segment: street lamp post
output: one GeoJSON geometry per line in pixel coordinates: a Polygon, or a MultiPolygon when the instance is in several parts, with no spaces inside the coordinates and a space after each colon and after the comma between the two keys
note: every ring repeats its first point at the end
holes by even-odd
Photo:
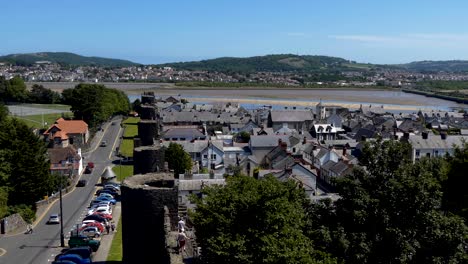
{"type": "Polygon", "coordinates": [[[62,197],[62,184],[61,184],[59,193],[60,209],[60,239],[61,247],[65,247],[64,237],[63,228],[63,214],[62,197]]]}

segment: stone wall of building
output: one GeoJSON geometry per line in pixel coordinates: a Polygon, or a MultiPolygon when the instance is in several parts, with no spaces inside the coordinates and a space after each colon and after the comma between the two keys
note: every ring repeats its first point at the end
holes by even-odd
{"type": "Polygon", "coordinates": [[[165,152],[165,148],[158,145],[159,146],[145,146],[134,148],[134,174],[142,174],[162,171],[164,170],[165,152]]]}
{"type": "Polygon", "coordinates": [[[164,207],[167,207],[167,215],[171,218],[177,218],[178,206],[178,190],[172,174],[164,173],[152,173],[143,175],[135,175],[125,180],[121,188],[122,200],[122,223],[123,245],[123,257],[124,263],[170,263],[170,258],[169,253],[166,247],[167,223],[165,220],[165,211],[164,207]]]}
{"type": "Polygon", "coordinates": [[[138,124],[138,135],[141,141],[141,145],[144,146],[149,146],[153,145],[155,140],[159,137],[159,130],[158,132],[159,122],[156,120],[141,120],[138,124]]]}
{"type": "Polygon", "coordinates": [[[155,107],[150,105],[142,105],[141,107],[141,111],[140,116],[142,120],[156,120],[157,118],[157,112],[155,107]]]}

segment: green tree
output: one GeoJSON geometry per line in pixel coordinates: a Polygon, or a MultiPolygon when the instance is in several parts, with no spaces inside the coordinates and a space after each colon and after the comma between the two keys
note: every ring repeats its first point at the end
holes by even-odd
{"type": "Polygon", "coordinates": [[[4,102],[24,102],[28,96],[28,92],[26,88],[26,86],[24,82],[20,77],[16,76],[10,80],[6,80],[3,76],[0,76],[0,99],[4,102]]]}
{"type": "Polygon", "coordinates": [[[461,219],[457,217],[444,215],[440,210],[442,194],[441,182],[446,178],[446,162],[442,159],[424,159],[414,164],[407,159],[408,147],[405,143],[379,140],[367,145],[361,160],[364,167],[357,167],[352,174],[335,182],[341,199],[334,203],[322,202],[311,206],[310,236],[322,250],[329,252],[347,263],[465,263],[467,259],[466,250],[468,234],[468,229],[461,219]]]}
{"type": "Polygon", "coordinates": [[[9,192],[8,201],[8,205],[16,205],[20,204],[33,205],[40,199],[50,191],[52,187],[51,183],[50,164],[47,158],[45,145],[37,136],[32,133],[26,124],[19,120],[13,119],[0,122],[0,158],[3,161],[0,167],[0,172],[7,176],[6,183],[9,192]]]}
{"type": "Polygon", "coordinates": [[[243,131],[237,134],[238,141],[239,139],[240,141],[240,142],[244,143],[248,143],[250,140],[250,135],[251,137],[250,133],[243,131]]]}
{"type": "Polygon", "coordinates": [[[258,180],[245,176],[231,176],[226,179],[226,185],[205,187],[202,191],[202,197],[192,196],[192,201],[196,203],[197,209],[191,215],[195,226],[197,241],[203,249],[203,259],[208,263],[334,263],[326,255],[322,256],[313,250],[312,241],[304,235],[307,216],[303,206],[308,203],[303,190],[292,181],[282,182],[271,176],[267,176],[264,180],[258,180]],[[314,260],[319,255],[320,259],[314,260]]]}
{"type": "Polygon", "coordinates": [[[136,99],[132,104],[132,109],[136,112],[140,114],[141,114],[141,108],[142,110],[141,103],[140,99],[136,99]]]}
{"type": "Polygon", "coordinates": [[[171,142],[168,147],[165,151],[165,161],[169,163],[168,164],[170,169],[174,170],[174,174],[176,178],[180,174],[182,174],[186,172],[186,170],[191,170],[192,166],[192,161],[190,155],[186,152],[185,151],[182,146],[176,143],[171,142]]]}
{"type": "Polygon", "coordinates": [[[34,103],[45,104],[54,104],[60,101],[61,100],[61,96],[60,94],[56,92],[46,88],[42,85],[34,84],[31,89],[30,93],[29,94],[29,101],[34,103]]]}
{"type": "Polygon", "coordinates": [[[462,147],[456,147],[453,156],[448,157],[449,168],[448,177],[444,187],[444,209],[458,215],[462,216],[468,224],[468,193],[466,190],[466,186],[468,186],[468,177],[466,176],[468,169],[468,143],[465,142],[462,147]]]}
{"type": "Polygon", "coordinates": [[[67,89],[62,92],[62,95],[64,103],[71,105],[71,110],[74,114],[75,119],[82,119],[93,127],[94,127],[98,124],[107,120],[113,115],[126,114],[130,111],[130,103],[128,97],[122,91],[107,88],[103,85],[95,84],[80,84],[72,89],[67,89]]]}

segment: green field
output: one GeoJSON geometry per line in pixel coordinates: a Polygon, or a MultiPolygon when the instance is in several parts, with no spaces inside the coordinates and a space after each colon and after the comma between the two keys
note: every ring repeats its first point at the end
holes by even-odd
{"type": "Polygon", "coordinates": [[[34,128],[48,128],[52,124],[59,118],[62,117],[62,113],[53,113],[51,114],[46,114],[42,115],[42,114],[38,115],[24,116],[16,116],[15,118],[19,119],[25,122],[29,127],[34,128]],[[42,122],[44,121],[44,125],[42,125],[43,123],[42,122]]]}
{"type": "Polygon", "coordinates": [[[138,125],[137,125],[140,119],[141,118],[131,117],[123,121],[123,125],[124,129],[123,137],[136,137],[138,134],[138,125]]]}
{"type": "Polygon", "coordinates": [[[117,165],[112,168],[112,169],[117,176],[117,181],[120,182],[124,180],[126,178],[133,175],[133,165],[117,165]]]}
{"type": "Polygon", "coordinates": [[[121,156],[128,157],[133,157],[133,153],[134,145],[133,139],[123,139],[121,144],[119,148],[119,152],[121,156]]]}

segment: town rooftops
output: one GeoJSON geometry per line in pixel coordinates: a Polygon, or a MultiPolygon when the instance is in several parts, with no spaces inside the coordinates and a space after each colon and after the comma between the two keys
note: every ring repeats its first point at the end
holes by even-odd
{"type": "Polygon", "coordinates": [[[313,114],[312,111],[308,110],[275,110],[270,112],[272,122],[303,122],[307,120],[314,120],[313,114]]]}
{"type": "Polygon", "coordinates": [[[408,142],[412,145],[414,149],[453,149],[454,145],[461,146],[464,141],[468,141],[468,136],[464,136],[454,135],[446,136],[446,139],[442,139],[441,135],[428,135],[428,139],[424,139],[421,135],[410,135],[408,142]]]}

